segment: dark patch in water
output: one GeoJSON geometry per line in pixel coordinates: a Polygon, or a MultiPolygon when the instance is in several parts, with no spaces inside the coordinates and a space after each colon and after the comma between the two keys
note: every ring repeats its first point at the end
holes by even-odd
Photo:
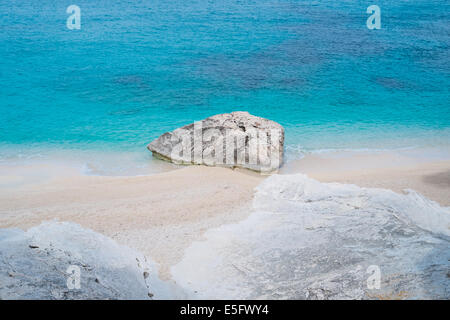
{"type": "Polygon", "coordinates": [[[248,90],[256,90],[264,88],[297,91],[305,89],[306,83],[305,79],[311,78],[324,63],[334,60],[338,56],[351,56],[355,57],[381,55],[385,52],[380,39],[376,38],[366,29],[360,27],[364,22],[356,12],[337,12],[328,9],[311,7],[310,5],[289,3],[286,7],[280,9],[280,14],[290,20],[294,15],[305,18],[301,21],[295,19],[291,24],[271,22],[270,28],[276,33],[280,27],[293,36],[276,44],[265,46],[263,40],[257,39],[254,43],[254,49],[250,49],[244,56],[241,52],[232,52],[224,54],[214,54],[204,58],[189,60],[186,64],[202,78],[215,82],[220,86],[248,90]],[[334,20],[339,22],[330,25],[334,20]]]}
{"type": "Polygon", "coordinates": [[[114,81],[115,83],[122,84],[141,84],[143,81],[142,77],[141,77],[137,75],[125,75],[127,76],[123,76],[117,77],[114,81]]]}
{"type": "Polygon", "coordinates": [[[120,85],[129,86],[134,86],[143,89],[149,89],[149,88],[148,84],[144,81],[144,78],[138,75],[124,75],[126,76],[122,76],[116,77],[113,81],[113,83],[120,85]]]}
{"type": "Polygon", "coordinates": [[[395,89],[399,90],[406,89],[410,89],[411,87],[412,86],[403,81],[399,79],[390,77],[377,77],[372,80],[372,81],[386,88],[391,89],[395,89]]]}
{"type": "Polygon", "coordinates": [[[113,111],[109,112],[108,115],[117,116],[115,115],[125,116],[134,115],[139,113],[142,112],[143,109],[141,108],[136,108],[134,109],[128,109],[113,111]]]}

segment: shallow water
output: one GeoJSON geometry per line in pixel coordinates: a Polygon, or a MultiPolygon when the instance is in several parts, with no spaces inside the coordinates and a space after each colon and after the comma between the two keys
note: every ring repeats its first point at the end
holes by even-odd
{"type": "Polygon", "coordinates": [[[435,0],[381,2],[382,30],[369,30],[365,27],[367,2],[346,0],[312,1],[283,0],[241,1],[226,0],[210,2],[198,1],[76,1],[82,12],[82,30],[72,31],[66,28],[66,4],[47,0],[25,0],[16,2],[0,1],[0,160],[13,161],[38,155],[51,158],[55,150],[64,151],[72,158],[91,157],[84,163],[97,167],[113,153],[140,153],[133,160],[119,154],[112,165],[97,171],[123,174],[122,168],[131,167],[129,174],[142,173],[141,166],[148,166],[146,144],[164,132],[217,113],[242,110],[278,121],[286,128],[287,151],[295,155],[300,151],[351,148],[396,148],[434,146],[438,148],[450,145],[449,8],[450,4],[435,0]]]}

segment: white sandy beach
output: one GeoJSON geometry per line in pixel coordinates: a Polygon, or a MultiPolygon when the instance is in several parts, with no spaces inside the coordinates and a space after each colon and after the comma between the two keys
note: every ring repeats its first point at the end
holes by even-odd
{"type": "MultiPolygon", "coordinates": [[[[25,229],[49,220],[71,221],[108,236],[120,243],[135,249],[150,257],[160,265],[160,276],[164,279],[170,278],[170,267],[180,262],[186,249],[196,240],[200,240],[205,232],[209,229],[244,220],[249,214],[255,187],[267,177],[249,171],[199,166],[190,166],[149,176],[123,177],[87,176],[72,168],[42,164],[31,167],[10,166],[1,168],[0,201],[0,228],[18,227],[25,229]]],[[[365,187],[387,188],[401,193],[403,189],[413,189],[444,206],[450,206],[450,161],[422,159],[387,152],[367,154],[339,153],[331,155],[314,154],[286,164],[279,173],[284,174],[300,172],[320,181],[350,183],[365,187]]]]}
{"type": "MultiPolygon", "coordinates": [[[[254,173],[233,171],[229,169],[194,166],[150,176],[132,177],[106,177],[77,175],[75,170],[62,177],[53,177],[46,181],[23,185],[13,188],[3,188],[0,197],[0,228],[15,227],[28,228],[44,221],[55,219],[74,222],[108,236],[151,257],[161,265],[162,276],[167,275],[167,267],[180,260],[184,251],[192,241],[199,239],[205,230],[225,224],[240,221],[248,215],[254,187],[261,181],[262,177],[254,173]]],[[[22,168],[15,168],[10,176],[2,177],[2,181],[20,181],[19,172],[24,172],[22,168]]],[[[57,168],[59,172],[65,168],[57,168]]]]}

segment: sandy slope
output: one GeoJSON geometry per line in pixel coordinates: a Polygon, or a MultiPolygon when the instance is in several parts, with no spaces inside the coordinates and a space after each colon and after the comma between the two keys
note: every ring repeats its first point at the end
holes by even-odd
{"type": "Polygon", "coordinates": [[[72,221],[111,237],[119,242],[134,248],[151,257],[161,265],[162,276],[166,275],[167,267],[175,263],[182,257],[184,250],[192,241],[200,238],[206,229],[241,220],[249,214],[249,205],[253,195],[253,189],[263,177],[254,173],[234,171],[229,169],[193,166],[151,176],[131,177],[103,177],[71,175],[36,183],[21,185],[11,188],[2,188],[0,196],[0,227],[16,227],[27,228],[46,220],[57,218],[62,221],[72,221]]]}

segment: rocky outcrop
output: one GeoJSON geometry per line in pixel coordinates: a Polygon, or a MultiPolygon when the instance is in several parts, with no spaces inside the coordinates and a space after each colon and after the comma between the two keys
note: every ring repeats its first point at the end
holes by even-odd
{"type": "Polygon", "coordinates": [[[214,166],[237,167],[245,168],[261,172],[270,172],[276,170],[281,166],[283,158],[284,130],[281,125],[273,121],[252,115],[247,112],[234,112],[226,114],[219,114],[163,134],[158,138],[150,143],[147,147],[156,157],[179,164],[194,164],[214,166]]]}
{"type": "Polygon", "coordinates": [[[47,300],[60,299],[64,300],[107,299],[151,299],[156,292],[150,292],[150,280],[154,285],[160,281],[156,277],[156,272],[151,270],[146,258],[139,253],[118,244],[112,239],[73,223],[52,221],[43,223],[26,231],[15,229],[0,229],[0,300],[7,299],[43,299],[47,300]]]}

